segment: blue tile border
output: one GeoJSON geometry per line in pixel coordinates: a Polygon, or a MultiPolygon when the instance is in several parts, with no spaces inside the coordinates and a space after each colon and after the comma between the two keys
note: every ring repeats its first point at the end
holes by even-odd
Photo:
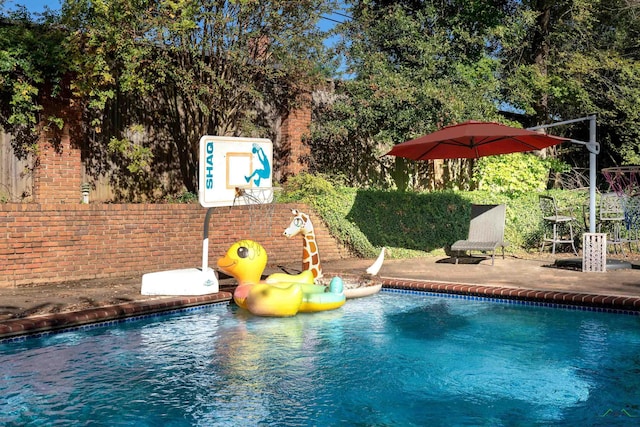
{"type": "Polygon", "coordinates": [[[208,310],[216,306],[228,306],[230,302],[218,302],[196,306],[192,306],[181,308],[132,316],[123,318],[107,320],[59,329],[43,331],[4,338],[0,338],[0,344],[20,342],[24,342],[30,339],[34,339],[46,337],[66,332],[83,331],[106,327],[148,319],[168,316],[178,314],[208,310]]]}
{"type": "Polygon", "coordinates": [[[10,319],[0,322],[0,339],[4,339],[24,335],[42,333],[57,330],[66,330],[70,328],[110,321],[118,321],[123,319],[155,314],[205,305],[221,302],[229,302],[232,298],[231,293],[222,291],[221,292],[199,296],[172,297],[133,301],[108,306],[94,307],[77,311],[70,311],[45,315],[10,319]]]}
{"type": "Polygon", "coordinates": [[[596,312],[625,315],[640,316],[640,311],[628,310],[614,308],[587,306],[589,305],[563,304],[554,302],[536,301],[523,299],[501,298],[487,296],[469,295],[460,293],[442,292],[423,290],[382,287],[382,292],[415,295],[430,295],[444,298],[459,299],[475,301],[486,301],[511,305],[518,305],[559,309],[563,309],[573,311],[581,311],[596,312]]]}

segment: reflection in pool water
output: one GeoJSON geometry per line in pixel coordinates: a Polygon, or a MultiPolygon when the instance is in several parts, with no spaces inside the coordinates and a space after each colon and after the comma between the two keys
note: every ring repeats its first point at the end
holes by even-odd
{"type": "Polygon", "coordinates": [[[100,425],[331,425],[625,425],[639,417],[640,323],[639,317],[448,298],[431,295],[407,295],[386,292],[362,299],[350,300],[339,310],[280,318],[257,318],[234,306],[218,305],[203,310],[76,332],[68,332],[22,342],[0,344],[0,424],[40,425],[92,423],[100,425]]]}

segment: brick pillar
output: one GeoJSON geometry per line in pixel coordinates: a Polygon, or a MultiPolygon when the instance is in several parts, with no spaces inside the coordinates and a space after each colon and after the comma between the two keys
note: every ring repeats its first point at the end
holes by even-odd
{"type": "Polygon", "coordinates": [[[81,197],[82,163],[80,146],[73,140],[78,138],[78,129],[81,121],[79,109],[70,102],[69,98],[57,99],[52,99],[48,96],[44,96],[42,113],[43,121],[40,125],[41,130],[38,142],[38,148],[33,179],[33,194],[35,203],[80,203],[81,197]],[[62,117],[64,121],[64,127],[60,130],[56,126],[46,123],[46,118],[53,115],[62,117]]]}
{"type": "Polygon", "coordinates": [[[288,112],[283,118],[281,126],[282,144],[282,153],[286,153],[283,159],[281,172],[284,179],[288,177],[308,170],[310,151],[309,146],[302,141],[305,136],[309,136],[311,120],[311,98],[310,94],[306,94],[300,104],[288,112]]]}

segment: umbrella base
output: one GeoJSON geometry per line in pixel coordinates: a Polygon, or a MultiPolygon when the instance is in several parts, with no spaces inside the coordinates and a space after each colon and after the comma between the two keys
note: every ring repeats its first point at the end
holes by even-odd
{"type": "MultiPolygon", "coordinates": [[[[554,266],[558,268],[567,268],[571,269],[582,270],[583,261],[582,258],[571,258],[567,259],[555,260],[554,266]]],[[[612,259],[606,259],[606,267],[607,271],[610,270],[631,269],[633,265],[629,262],[620,260],[612,259]]]]}

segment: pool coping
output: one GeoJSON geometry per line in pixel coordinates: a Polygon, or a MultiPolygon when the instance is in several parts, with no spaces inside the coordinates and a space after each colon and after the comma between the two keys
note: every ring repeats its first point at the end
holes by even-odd
{"type": "Polygon", "coordinates": [[[230,301],[233,297],[230,292],[221,291],[217,293],[197,296],[161,298],[150,300],[143,300],[81,310],[4,320],[0,322],[0,340],[25,335],[29,335],[65,329],[94,323],[139,316],[190,307],[230,301]]]}
{"type": "Polygon", "coordinates": [[[405,279],[383,278],[383,288],[400,289],[447,294],[463,295],[498,299],[545,303],[566,306],[584,307],[607,310],[613,312],[623,312],[635,314],[640,314],[640,297],[607,295],[546,290],[535,290],[519,288],[458,283],[429,281],[425,280],[405,279]]]}
{"type": "MultiPolygon", "coordinates": [[[[150,300],[143,300],[75,311],[4,320],[0,322],[0,340],[14,337],[64,329],[95,323],[197,306],[232,301],[232,292],[221,291],[217,293],[198,296],[161,298],[150,300]]],[[[380,277],[383,288],[491,298],[553,304],[566,306],[587,307],[622,313],[640,314],[640,297],[620,296],[527,289],[508,287],[492,286],[410,279],[380,277]]]]}

